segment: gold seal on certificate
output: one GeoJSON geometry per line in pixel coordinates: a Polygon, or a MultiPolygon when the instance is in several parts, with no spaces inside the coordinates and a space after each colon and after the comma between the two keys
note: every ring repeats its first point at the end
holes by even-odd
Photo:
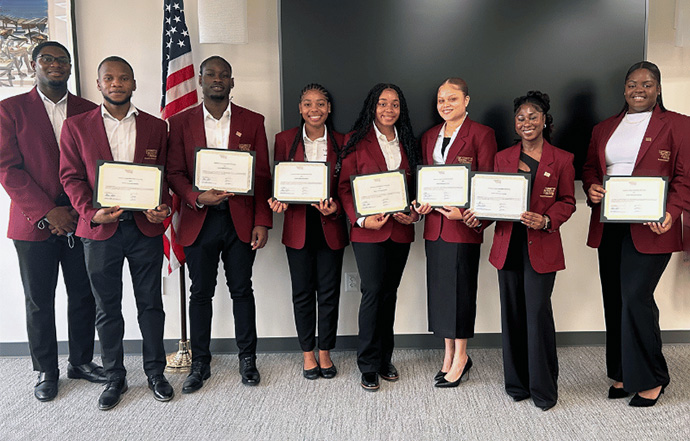
{"type": "Polygon", "coordinates": [[[254,189],[255,151],[241,151],[222,149],[217,149],[197,147],[195,151],[195,155],[193,187],[195,191],[205,191],[213,189],[230,192],[240,195],[253,195],[254,189]]]}
{"type": "Polygon", "coordinates": [[[450,165],[418,166],[417,171],[417,201],[421,204],[429,203],[431,207],[453,206],[463,208],[467,208],[469,204],[469,182],[470,166],[466,164],[454,164],[450,165]]]}
{"type": "Polygon", "coordinates": [[[404,212],[409,210],[409,206],[405,173],[403,170],[397,170],[386,172],[355,176],[350,177],[355,210],[358,217],[363,217],[381,213],[385,214],[387,213],[404,212]]]}
{"type": "Polygon", "coordinates": [[[664,177],[616,176],[604,175],[603,186],[606,191],[602,201],[600,222],[621,222],[630,223],[661,222],[665,219],[668,178],[664,177]]]}
{"type": "Polygon", "coordinates": [[[522,213],[529,209],[530,183],[528,175],[517,173],[493,173],[475,172],[471,174],[470,199],[470,208],[478,219],[513,221],[519,221],[522,213]]]}
{"type": "Polygon", "coordinates": [[[94,207],[98,208],[118,206],[122,209],[131,210],[142,210],[153,209],[161,205],[161,196],[164,167],[160,165],[149,165],[110,161],[98,160],[96,174],[94,194],[94,207]]]}
{"type": "Polygon", "coordinates": [[[318,203],[322,200],[327,200],[330,196],[329,163],[317,162],[299,162],[287,161],[285,162],[277,162],[274,167],[273,197],[281,202],[290,203],[301,203],[305,204],[318,203]]]}

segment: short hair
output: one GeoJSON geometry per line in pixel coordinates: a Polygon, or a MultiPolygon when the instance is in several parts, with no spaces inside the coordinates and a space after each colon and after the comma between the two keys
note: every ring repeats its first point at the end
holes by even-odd
{"type": "Polygon", "coordinates": [[[102,60],[99,64],[96,72],[100,72],[100,70],[103,64],[107,62],[119,62],[125,64],[130,70],[132,74],[133,77],[134,74],[133,69],[129,62],[124,59],[124,58],[117,56],[109,56],[102,60]]]}
{"type": "Polygon", "coordinates": [[[200,66],[199,72],[200,76],[202,74],[206,64],[211,61],[220,61],[225,64],[226,64],[229,69],[231,74],[232,74],[232,67],[229,62],[222,57],[217,55],[214,55],[203,60],[200,66]]]}
{"type": "Polygon", "coordinates": [[[36,61],[42,50],[46,47],[56,47],[62,49],[70,60],[71,63],[71,56],[68,50],[65,46],[60,43],[56,41],[44,41],[35,47],[32,52],[32,61],[36,61]]]}
{"type": "Polygon", "coordinates": [[[462,91],[465,96],[469,96],[469,92],[467,82],[461,78],[457,77],[451,77],[446,79],[439,85],[439,88],[444,85],[446,84],[450,84],[457,87],[458,88],[462,91]]]}

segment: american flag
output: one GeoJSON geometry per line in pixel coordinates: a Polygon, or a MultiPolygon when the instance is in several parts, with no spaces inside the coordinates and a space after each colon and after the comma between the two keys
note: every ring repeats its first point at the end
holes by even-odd
{"type": "MultiPolygon", "coordinates": [[[[166,119],[188,108],[197,104],[198,100],[191,49],[191,42],[185,20],[183,0],[164,0],[164,15],[162,45],[162,89],[161,112],[162,118],[166,119]]],[[[184,248],[175,242],[176,232],[179,226],[179,213],[180,201],[178,197],[173,194],[172,216],[165,220],[164,251],[167,262],[167,271],[168,275],[185,263],[184,248]]]]}

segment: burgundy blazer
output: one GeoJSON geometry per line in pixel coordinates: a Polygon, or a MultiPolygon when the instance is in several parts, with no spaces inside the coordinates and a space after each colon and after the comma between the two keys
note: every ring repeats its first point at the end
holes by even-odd
{"type": "MultiPolygon", "coordinates": [[[[449,148],[446,164],[470,164],[472,171],[492,171],[497,145],[493,129],[473,121],[467,117],[461,127],[455,139],[449,148]]],[[[424,239],[434,241],[441,237],[445,242],[462,243],[483,243],[483,231],[469,228],[460,220],[456,221],[447,219],[440,213],[435,210],[425,216],[424,239]]],[[[422,138],[422,152],[424,164],[433,165],[433,152],[439,134],[444,124],[440,124],[425,132],[422,138]]]]}
{"type": "MultiPolygon", "coordinates": [[[[106,224],[92,224],[91,221],[98,209],[93,206],[93,193],[98,159],[113,161],[112,154],[105,129],[100,107],[66,120],[61,133],[61,155],[60,178],[67,194],[80,217],[76,232],[77,236],[95,240],[106,240],[114,234],[118,227],[118,222],[106,224]]],[[[139,109],[136,117],[136,141],[134,163],[165,165],[167,127],[165,122],[139,109]]],[[[163,224],[150,223],[142,212],[134,212],[134,220],[143,234],[152,237],[162,234],[164,230],[163,224]]],[[[164,181],[162,192],[162,202],[170,206],[170,196],[164,181]]]]}
{"type": "MultiPolygon", "coordinates": [[[[305,243],[306,229],[306,216],[307,204],[290,204],[288,210],[284,212],[284,219],[282,243],[291,248],[302,249],[305,243]]],[[[343,248],[349,243],[342,204],[338,201],[338,211],[332,215],[328,216],[321,215],[321,222],[325,238],[329,248],[335,250],[343,248]]],[[[295,136],[302,133],[301,127],[297,127],[276,134],[274,149],[274,161],[287,161],[295,136]]],[[[330,165],[331,181],[331,192],[333,199],[337,201],[337,187],[338,183],[335,168],[337,157],[332,142],[331,133],[339,146],[343,146],[343,135],[332,131],[328,136],[328,144],[327,161],[330,165]]],[[[305,160],[304,144],[301,139],[292,160],[301,162],[305,160]]]]}
{"type": "MultiPolygon", "coordinates": [[[[683,199],[687,199],[687,187],[684,166],[683,151],[690,149],[690,118],[670,111],[663,112],[656,106],[653,111],[649,124],[638,153],[632,175],[637,176],[664,176],[669,178],[666,210],[672,216],[673,222],[671,229],[664,234],[658,235],[642,224],[630,224],[631,236],[637,251],[648,254],[670,253],[682,249],[680,215],[682,211],[683,199]]],[[[594,127],[582,176],[583,186],[586,194],[593,183],[602,184],[606,169],[605,150],[608,141],[625,114],[621,114],[605,120],[594,127]]],[[[588,203],[592,208],[587,245],[594,248],[599,248],[603,231],[603,225],[600,221],[601,204],[592,204],[588,198],[588,203]]]]}
{"type": "MultiPolygon", "coordinates": [[[[56,207],[55,199],[64,192],[59,177],[59,166],[60,152],[54,132],[40,95],[35,88],[28,92],[0,101],[0,182],[10,197],[11,201],[7,236],[11,239],[29,241],[41,241],[47,239],[51,234],[48,228],[38,229],[37,224],[51,210],[56,207]]],[[[95,108],[96,104],[68,93],[67,104],[67,116],[73,116],[95,108]]]]}
{"type": "MultiPolygon", "coordinates": [[[[384,172],[388,171],[383,154],[372,126],[362,141],[355,146],[355,150],[343,159],[338,188],[339,197],[351,223],[350,238],[352,242],[374,243],[383,242],[389,239],[399,243],[411,243],[414,239],[414,226],[401,224],[391,217],[380,230],[372,230],[359,227],[356,223],[357,218],[354,205],[350,180],[352,176],[384,172]]],[[[412,175],[407,157],[401,142],[400,146],[401,158],[400,169],[404,170],[407,177],[408,191],[412,191],[411,185],[412,175]]],[[[351,133],[346,136],[345,143],[353,135],[351,133]]]]}
{"type": "MultiPolygon", "coordinates": [[[[565,262],[559,228],[575,211],[574,183],[575,173],[573,163],[574,155],[553,146],[544,139],[542,155],[531,192],[529,211],[549,216],[551,223],[549,231],[527,229],[528,251],[531,264],[534,270],[539,273],[548,273],[564,269],[565,262]]],[[[510,242],[510,238],[514,222],[498,221],[495,228],[493,244],[490,253],[489,260],[497,269],[502,269],[505,263],[510,242]]],[[[494,172],[517,173],[522,144],[515,145],[496,154],[494,172]]]]}
{"type": "MultiPolygon", "coordinates": [[[[193,245],[203,225],[208,208],[204,207],[200,209],[196,205],[197,197],[202,193],[193,190],[193,184],[195,147],[207,147],[204,125],[203,103],[170,118],[170,131],[168,139],[167,179],[171,189],[182,199],[180,214],[180,227],[177,232],[177,242],[184,246],[193,245]]],[[[229,150],[256,151],[255,181],[254,196],[235,196],[228,199],[233,224],[240,240],[246,243],[250,243],[252,230],[256,226],[272,227],[272,211],[268,205],[267,201],[271,194],[271,178],[269,165],[267,141],[264,125],[264,116],[231,103],[230,137],[228,145],[229,150]]]]}

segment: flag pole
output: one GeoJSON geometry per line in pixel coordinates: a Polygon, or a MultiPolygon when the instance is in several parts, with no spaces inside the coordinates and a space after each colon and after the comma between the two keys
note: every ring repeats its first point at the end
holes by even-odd
{"type": "Polygon", "coordinates": [[[167,365],[165,369],[167,373],[183,373],[191,371],[191,351],[189,342],[187,338],[186,288],[185,271],[185,265],[183,262],[179,268],[180,307],[181,326],[181,338],[178,344],[178,351],[167,355],[167,365]]]}

